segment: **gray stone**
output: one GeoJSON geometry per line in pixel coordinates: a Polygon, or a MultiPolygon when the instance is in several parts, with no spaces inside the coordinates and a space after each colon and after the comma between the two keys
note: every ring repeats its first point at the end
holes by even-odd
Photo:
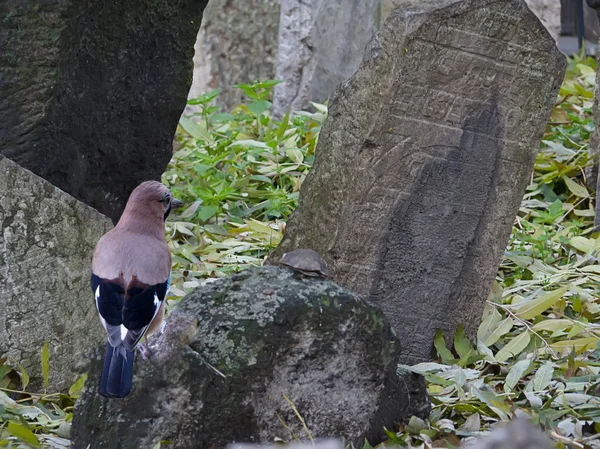
{"type": "Polygon", "coordinates": [[[538,426],[534,426],[522,411],[520,416],[506,423],[501,423],[491,432],[487,435],[477,438],[467,439],[461,447],[465,449],[551,449],[555,447],[538,426]]]}
{"type": "MultiPolygon", "coordinates": [[[[587,184],[596,190],[596,192],[600,192],[600,177],[598,176],[599,168],[598,158],[600,155],[600,75],[600,70],[596,70],[596,83],[594,89],[594,97],[592,107],[592,117],[594,124],[594,129],[590,137],[588,148],[589,155],[594,161],[590,166],[586,167],[585,172],[587,184]]],[[[595,212],[594,224],[596,229],[600,229],[600,201],[597,201],[595,205],[595,212]]],[[[600,50],[596,56],[597,65],[600,61],[600,50]]]]}
{"type": "Polygon", "coordinates": [[[222,448],[231,442],[271,442],[276,437],[292,440],[291,432],[306,440],[308,436],[286,397],[294,404],[314,438],[337,437],[361,447],[366,436],[373,445],[385,439],[383,425],[389,429],[413,415],[426,416],[430,408],[423,378],[396,368],[401,348],[388,323],[379,309],[362,300],[359,296],[321,278],[307,278],[287,268],[263,267],[211,283],[190,293],[169,317],[164,332],[152,347],[153,355],[149,361],[136,359],[133,393],[124,400],[107,400],[97,394],[101,360],[94,361],[84,390],[75,411],[72,433],[76,448],[129,449],[150,448],[160,440],[170,440],[177,449],[222,448]]]}
{"type": "MultiPolygon", "coordinates": [[[[561,7],[560,0],[525,0],[531,11],[537,16],[556,42],[559,38],[560,26],[560,19],[561,7]]],[[[404,8],[417,5],[424,0],[382,0],[382,17],[384,22],[393,10],[400,7],[404,8]]]]}
{"type": "Polygon", "coordinates": [[[330,96],[341,82],[347,80],[357,70],[364,53],[365,47],[379,27],[381,20],[381,0],[281,0],[281,18],[279,32],[279,46],[276,79],[284,81],[275,87],[273,108],[275,116],[282,116],[290,106],[293,110],[307,109],[311,101],[322,102],[330,96]]]}
{"type": "Polygon", "coordinates": [[[531,10],[540,20],[554,39],[556,41],[558,40],[560,29],[560,8],[561,10],[560,0],[526,0],[527,5],[531,10]]]}
{"type": "MultiPolygon", "coordinates": [[[[188,97],[195,98],[204,93],[217,88],[223,89],[216,100],[216,104],[228,111],[244,100],[242,91],[234,87],[235,84],[274,79],[276,63],[280,9],[278,0],[211,0],[205,10],[195,46],[194,67],[194,78],[188,97]]],[[[194,106],[188,106],[188,112],[194,111],[194,106]]]]}
{"type": "Polygon", "coordinates": [[[172,138],[184,107],[192,76],[193,45],[207,0],[151,0],[103,1],[61,0],[0,0],[0,153],[115,220],[119,217],[130,192],[141,182],[150,179],[159,179],[172,155],[172,138]]]}
{"type": "MultiPolygon", "coordinates": [[[[588,148],[589,156],[595,159],[593,163],[585,169],[587,184],[593,188],[598,192],[600,187],[600,179],[598,175],[598,158],[600,155],[600,88],[599,84],[600,80],[600,70],[596,70],[596,83],[594,89],[594,97],[592,109],[592,116],[595,127],[590,137],[588,148]]],[[[600,230],[600,201],[597,201],[595,208],[596,212],[594,222],[596,228],[600,230]]],[[[595,1],[587,0],[588,7],[595,7],[596,12],[600,17],[600,1],[595,1]]],[[[596,62],[600,62],[600,50],[596,55],[596,62]]]]}
{"type": "Polygon", "coordinates": [[[284,445],[280,444],[266,444],[262,445],[248,444],[232,444],[227,447],[227,449],[344,449],[342,442],[338,440],[325,440],[323,441],[315,441],[314,444],[312,442],[300,443],[293,443],[284,445]]]}
{"type": "Polygon", "coordinates": [[[19,362],[31,377],[30,391],[41,391],[43,384],[41,368],[41,352],[46,340],[49,344],[49,361],[50,365],[49,390],[54,392],[67,390],[77,377],[76,367],[83,354],[94,349],[105,337],[97,315],[90,284],[90,261],[96,241],[112,227],[110,219],[0,155],[0,358],[6,358],[14,367],[19,362]]]}
{"type": "Polygon", "coordinates": [[[269,260],[275,263],[282,254],[296,248],[310,248],[320,253],[328,264],[330,277],[341,285],[366,296],[381,306],[406,349],[402,360],[408,364],[430,359],[435,332],[440,328],[450,337],[461,322],[469,335],[475,334],[489,289],[498,267],[564,73],[565,59],[556,48],[554,41],[522,0],[449,0],[421,3],[413,9],[400,9],[391,14],[377,38],[372,41],[358,72],[338,89],[332,100],[328,118],[319,137],[314,167],[303,183],[298,207],[288,221],[284,238],[269,260]]]}

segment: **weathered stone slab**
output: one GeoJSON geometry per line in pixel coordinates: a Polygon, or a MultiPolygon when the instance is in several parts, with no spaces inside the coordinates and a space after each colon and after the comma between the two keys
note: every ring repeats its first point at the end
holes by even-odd
{"type": "MultiPolygon", "coordinates": [[[[278,35],[280,11],[279,0],[211,0],[205,10],[195,46],[193,82],[188,97],[195,98],[204,93],[217,88],[222,89],[215,103],[227,111],[244,101],[242,91],[234,87],[235,84],[274,79],[277,54],[278,35]]],[[[195,109],[190,106],[188,110],[195,109]]]]}
{"type": "Polygon", "coordinates": [[[172,155],[172,140],[180,115],[184,108],[192,77],[193,46],[206,0],[162,0],[94,1],[70,0],[0,0],[0,153],[51,182],[58,187],[116,220],[120,214],[129,194],[141,181],[159,179],[172,155]]]}
{"type": "Polygon", "coordinates": [[[303,439],[309,438],[286,397],[294,404],[315,439],[336,437],[362,448],[365,436],[373,446],[386,438],[383,425],[390,429],[414,415],[425,417],[430,410],[423,377],[396,369],[401,347],[381,311],[355,294],[323,279],[303,277],[287,268],[263,267],[211,283],[190,293],[169,317],[165,330],[152,347],[153,355],[148,362],[138,357],[135,363],[132,395],[122,400],[107,400],[97,394],[98,380],[102,366],[101,356],[93,363],[84,391],[76,406],[72,432],[75,449],[128,449],[151,448],[160,440],[169,440],[177,449],[222,448],[231,442],[273,442],[275,437],[290,440],[294,434],[303,439]]]}
{"type": "Polygon", "coordinates": [[[545,434],[541,431],[539,426],[534,425],[525,414],[517,409],[517,417],[508,422],[503,422],[498,424],[495,429],[485,436],[474,438],[466,438],[461,446],[465,449],[551,449],[555,446],[545,434]]]}
{"type": "Polygon", "coordinates": [[[370,298],[382,307],[407,350],[402,361],[410,363],[429,359],[436,329],[443,328],[446,335],[452,335],[460,322],[471,335],[476,329],[531,171],[565,68],[565,58],[557,51],[554,41],[522,0],[448,0],[420,4],[412,9],[399,9],[391,14],[377,38],[373,40],[357,73],[337,90],[317,145],[315,166],[302,185],[299,206],[288,222],[283,241],[269,259],[275,262],[283,253],[296,248],[310,248],[321,254],[329,265],[331,279],[370,298]]]}
{"type": "Polygon", "coordinates": [[[94,350],[105,337],[97,316],[96,309],[90,287],[90,261],[96,241],[112,227],[109,219],[4,157],[0,157],[0,358],[7,358],[11,364],[21,363],[31,377],[30,391],[41,391],[43,384],[41,369],[41,353],[44,343],[48,340],[50,369],[49,391],[63,391],[69,388],[77,377],[76,368],[84,352],[94,350]]]}
{"type": "MultiPolygon", "coordinates": [[[[592,111],[592,117],[595,126],[589,140],[588,150],[590,157],[595,158],[595,163],[586,168],[585,172],[588,184],[598,192],[600,187],[600,178],[598,175],[598,158],[600,155],[600,88],[599,84],[600,80],[600,70],[596,70],[596,82],[594,90],[594,95],[592,111]]],[[[597,201],[595,207],[596,214],[594,222],[596,228],[600,230],[600,201],[597,201]]],[[[600,18],[600,0],[587,0],[587,3],[590,8],[595,8],[595,11],[600,18]]],[[[596,55],[596,62],[600,61],[600,51],[596,55]]]]}
{"type": "Polygon", "coordinates": [[[343,449],[344,447],[341,441],[337,440],[323,440],[325,441],[320,441],[301,443],[297,442],[289,444],[250,444],[232,444],[226,447],[229,449],[343,449]]]}
{"type": "Polygon", "coordinates": [[[279,46],[276,79],[284,81],[275,87],[273,109],[275,116],[282,116],[289,106],[294,110],[307,109],[311,101],[322,102],[328,98],[339,84],[354,74],[362,59],[366,45],[379,28],[381,20],[381,0],[281,0],[281,18],[279,32],[279,46]]]}

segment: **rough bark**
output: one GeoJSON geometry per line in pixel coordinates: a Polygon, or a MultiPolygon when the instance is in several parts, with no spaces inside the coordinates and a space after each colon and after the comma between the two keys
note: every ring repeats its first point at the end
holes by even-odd
{"type": "Polygon", "coordinates": [[[177,449],[222,448],[230,442],[271,442],[276,437],[291,439],[290,430],[301,438],[307,438],[302,425],[283,395],[287,396],[303,417],[314,438],[336,437],[361,448],[365,437],[374,445],[385,438],[383,425],[390,429],[414,415],[425,416],[430,409],[423,378],[396,368],[401,348],[381,310],[331,282],[315,278],[306,278],[285,268],[266,267],[242,273],[204,286],[189,294],[170,316],[164,332],[152,348],[154,354],[149,361],[136,359],[133,393],[125,400],[108,400],[97,395],[98,380],[102,365],[100,360],[94,361],[83,393],[76,407],[72,432],[76,449],[128,449],[151,448],[160,440],[170,440],[177,449]]]}
{"type": "Polygon", "coordinates": [[[276,116],[282,116],[290,106],[294,111],[308,108],[311,101],[323,102],[332,94],[337,86],[355,73],[362,59],[366,45],[379,28],[381,13],[380,0],[282,0],[279,34],[279,48],[276,75],[276,79],[284,81],[275,88],[273,109],[276,116]]]}
{"type": "Polygon", "coordinates": [[[0,0],[0,153],[11,159],[115,220],[120,215],[129,194],[141,181],[160,178],[172,154],[172,140],[178,120],[184,108],[192,77],[193,45],[207,0],[139,0],[117,1],[73,0],[0,0]]]}
{"type": "Polygon", "coordinates": [[[489,288],[496,272],[564,74],[565,59],[546,30],[521,0],[449,0],[419,4],[412,9],[398,9],[389,17],[377,38],[373,40],[357,73],[337,90],[318,142],[315,165],[302,186],[298,207],[289,220],[283,241],[269,259],[275,262],[283,253],[296,248],[310,248],[322,255],[329,265],[331,278],[342,285],[368,297],[381,306],[407,350],[403,355],[404,362],[411,363],[430,359],[434,335],[440,327],[450,337],[461,322],[471,336],[479,323],[489,288]]]}
{"type": "Polygon", "coordinates": [[[84,352],[93,350],[105,337],[97,316],[93,297],[90,287],[90,262],[95,243],[111,226],[109,219],[4,157],[0,157],[0,358],[7,358],[11,365],[21,364],[31,377],[30,391],[42,391],[41,352],[45,342],[49,342],[50,366],[49,391],[66,391],[78,376],[76,370],[84,352]]]}
{"type": "MultiPolygon", "coordinates": [[[[193,84],[188,98],[194,98],[213,89],[222,88],[221,92],[216,100],[217,105],[228,111],[243,101],[244,97],[242,91],[234,87],[235,84],[275,79],[275,67],[277,56],[278,34],[280,11],[279,0],[211,0],[205,11],[195,47],[193,84]]],[[[189,107],[190,112],[195,108],[189,107]]]]}

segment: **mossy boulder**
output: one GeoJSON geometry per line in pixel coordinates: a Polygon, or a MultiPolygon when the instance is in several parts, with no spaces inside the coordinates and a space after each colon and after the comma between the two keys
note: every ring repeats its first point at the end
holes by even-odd
{"type": "Polygon", "coordinates": [[[294,407],[314,437],[340,437],[360,448],[366,437],[373,445],[385,439],[383,427],[391,428],[413,415],[426,416],[430,407],[423,378],[397,369],[401,346],[381,311],[358,296],[327,280],[305,277],[287,268],[263,267],[211,283],[190,293],[169,317],[165,330],[152,347],[154,355],[147,361],[139,357],[136,361],[133,393],[124,400],[109,400],[97,395],[98,380],[101,369],[100,357],[93,362],[85,389],[76,407],[73,428],[74,448],[133,449],[152,446],[162,440],[169,440],[179,449],[207,447],[223,448],[230,442],[266,442],[275,438],[308,437],[294,407]]]}

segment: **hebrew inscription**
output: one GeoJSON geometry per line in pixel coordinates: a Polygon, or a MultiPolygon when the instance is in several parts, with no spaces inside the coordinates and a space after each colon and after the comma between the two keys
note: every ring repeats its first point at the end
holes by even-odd
{"type": "Polygon", "coordinates": [[[557,50],[553,40],[522,0],[445,0],[394,11],[370,46],[356,75],[336,91],[319,141],[315,166],[302,187],[299,207],[289,221],[284,240],[271,259],[297,247],[311,248],[325,256],[333,280],[378,302],[388,316],[405,347],[403,361],[410,363],[430,359],[434,335],[440,327],[448,337],[462,323],[471,334],[476,328],[536,156],[537,150],[564,74],[565,59],[557,50]]]}

